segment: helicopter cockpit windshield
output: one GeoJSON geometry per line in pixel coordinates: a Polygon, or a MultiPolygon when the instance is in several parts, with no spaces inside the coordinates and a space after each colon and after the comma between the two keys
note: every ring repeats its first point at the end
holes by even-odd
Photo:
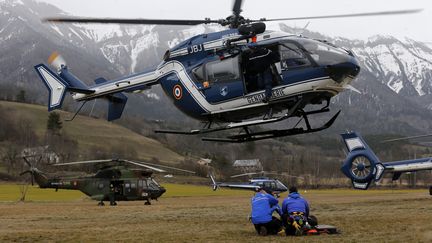
{"type": "Polygon", "coordinates": [[[147,180],[147,184],[150,190],[151,189],[156,190],[160,187],[158,183],[152,178],[148,178],[147,180]]]}
{"type": "Polygon", "coordinates": [[[349,62],[352,57],[350,52],[338,47],[334,46],[330,44],[315,40],[307,39],[298,39],[297,42],[307,51],[317,64],[321,66],[328,65],[332,65],[347,62],[349,62]]]}
{"type": "Polygon", "coordinates": [[[276,180],[277,188],[280,189],[287,189],[285,185],[281,182],[278,180],[276,180]]]}

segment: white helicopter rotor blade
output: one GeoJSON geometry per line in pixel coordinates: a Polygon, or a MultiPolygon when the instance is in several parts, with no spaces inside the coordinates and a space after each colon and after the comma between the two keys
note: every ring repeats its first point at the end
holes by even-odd
{"type": "Polygon", "coordinates": [[[159,167],[168,169],[175,170],[183,172],[195,174],[195,172],[193,171],[182,169],[174,167],[162,165],[146,162],[140,162],[142,161],[138,162],[130,161],[129,162],[139,163],[138,164],[150,166],[155,167],[159,167]]]}
{"type": "Polygon", "coordinates": [[[252,172],[250,173],[245,173],[231,176],[231,178],[242,177],[243,176],[247,176],[259,174],[260,173],[252,172]]]}
{"type": "Polygon", "coordinates": [[[405,137],[392,139],[384,140],[380,142],[383,143],[399,141],[414,139],[422,138],[427,137],[428,137],[432,136],[432,134],[424,134],[426,135],[421,135],[405,137]]]}
{"type": "Polygon", "coordinates": [[[127,160],[122,160],[122,161],[132,164],[146,168],[153,170],[157,172],[164,173],[162,172],[166,172],[165,170],[161,169],[151,166],[136,162],[127,160]]]}
{"type": "Polygon", "coordinates": [[[55,166],[61,166],[70,165],[87,164],[101,163],[112,162],[119,161],[121,160],[105,159],[103,160],[95,160],[83,161],[69,162],[65,163],[61,163],[53,164],[55,166]]]}
{"type": "Polygon", "coordinates": [[[346,85],[342,88],[356,92],[360,94],[362,94],[361,91],[360,91],[353,86],[349,84],[346,85]]]}

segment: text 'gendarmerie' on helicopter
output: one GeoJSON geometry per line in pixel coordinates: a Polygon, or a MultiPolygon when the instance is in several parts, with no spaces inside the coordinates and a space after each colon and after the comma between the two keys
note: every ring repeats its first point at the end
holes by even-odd
{"type": "Polygon", "coordinates": [[[345,89],[351,88],[350,84],[360,71],[358,61],[352,52],[323,41],[277,32],[264,31],[266,27],[263,22],[270,21],[381,15],[413,13],[420,10],[408,10],[386,12],[295,18],[249,20],[240,15],[242,0],[235,0],[232,15],[224,19],[182,20],[128,19],[60,18],[50,18],[45,21],[58,22],[183,25],[209,24],[214,23],[230,27],[223,31],[198,35],[183,41],[166,52],[162,61],[158,66],[137,74],[109,82],[103,78],[95,79],[95,85],[89,86],[70,73],[65,61],[57,54],[52,55],[48,61],[57,69],[53,72],[43,63],[34,67],[49,90],[49,110],[61,108],[65,94],[68,90],[75,100],[85,102],[102,97],[109,101],[108,120],[119,119],[128,99],[122,92],[137,92],[159,83],[165,92],[172,100],[175,106],[186,114],[205,123],[205,128],[187,131],[158,131],[162,133],[171,133],[184,135],[206,133],[238,128],[241,133],[223,138],[202,138],[208,141],[241,142],[315,132],[330,127],[338,116],[339,111],[326,124],[316,128],[311,127],[307,116],[329,111],[330,99],[345,89]],[[304,126],[277,130],[273,129],[257,132],[252,131],[250,127],[257,125],[283,121],[292,117],[301,117],[304,121],[304,126]],[[256,57],[243,58],[254,50],[276,54],[277,58],[268,63],[256,66],[260,73],[251,73],[250,64],[256,57]],[[306,111],[307,105],[322,105],[320,109],[306,111]]]}
{"type": "Polygon", "coordinates": [[[30,169],[20,174],[31,173],[32,184],[35,179],[40,188],[48,188],[74,190],[79,190],[94,200],[99,201],[99,206],[103,206],[105,201],[110,201],[111,206],[117,205],[116,201],[129,201],[144,200],[146,205],[151,205],[150,200],[156,200],[166,192],[166,189],[156,182],[152,176],[153,171],[160,172],[167,172],[159,167],[182,172],[195,174],[195,172],[172,167],[145,162],[139,162],[119,159],[84,161],[74,162],[59,164],[53,164],[56,166],[94,164],[103,164],[104,166],[97,171],[94,175],[81,177],[50,177],[35,167],[24,156],[24,159],[30,169]],[[145,169],[138,169],[130,168],[125,165],[144,167],[145,169]]]}

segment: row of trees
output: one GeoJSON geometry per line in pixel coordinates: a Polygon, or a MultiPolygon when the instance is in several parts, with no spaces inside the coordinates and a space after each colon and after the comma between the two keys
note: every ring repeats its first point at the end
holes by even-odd
{"type": "Polygon", "coordinates": [[[0,151],[0,159],[5,168],[7,173],[11,175],[17,176],[20,172],[24,170],[24,164],[21,158],[25,155],[36,153],[55,154],[62,161],[67,160],[74,157],[79,144],[67,135],[62,129],[62,124],[60,114],[55,112],[50,113],[47,121],[45,134],[42,136],[37,136],[35,125],[33,120],[29,119],[24,116],[17,114],[12,110],[7,109],[0,106],[0,117],[2,117],[0,127],[0,144],[2,145],[0,151]]]}

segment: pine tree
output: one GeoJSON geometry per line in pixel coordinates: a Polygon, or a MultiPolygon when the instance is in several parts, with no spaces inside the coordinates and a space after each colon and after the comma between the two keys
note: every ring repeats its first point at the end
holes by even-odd
{"type": "Polygon", "coordinates": [[[57,134],[56,135],[60,134],[60,131],[62,127],[62,124],[60,114],[56,112],[51,112],[49,115],[47,123],[47,130],[53,134],[57,134]]]}
{"type": "Polygon", "coordinates": [[[21,103],[25,103],[26,101],[26,94],[24,90],[20,90],[20,91],[16,96],[16,101],[21,103]]]}

